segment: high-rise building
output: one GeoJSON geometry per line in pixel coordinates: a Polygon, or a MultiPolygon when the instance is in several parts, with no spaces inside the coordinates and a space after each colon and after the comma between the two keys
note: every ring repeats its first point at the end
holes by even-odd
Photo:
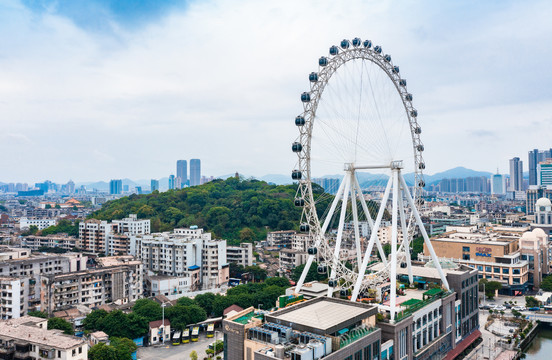
{"type": "Polygon", "coordinates": [[[112,179],[110,182],[110,194],[114,195],[121,194],[122,194],[123,184],[122,185],[122,180],[118,179],[112,179]]]}
{"type": "Polygon", "coordinates": [[[168,189],[171,190],[175,189],[175,175],[170,175],[169,178],[168,185],[168,189]]]}
{"type": "Polygon", "coordinates": [[[509,191],[519,191],[523,190],[523,161],[521,161],[519,157],[515,157],[509,160],[510,166],[510,184],[509,191]]]}
{"type": "Polygon", "coordinates": [[[152,192],[157,190],[158,192],[159,190],[159,180],[152,179],[150,183],[151,191],[152,192]]]}
{"type": "Polygon", "coordinates": [[[547,159],[547,160],[540,162],[537,166],[537,185],[552,185],[552,159],[547,159]]]}
{"type": "MultiPolygon", "coordinates": [[[[68,180],[70,181],[66,184],[66,189],[68,194],[72,194],[75,193],[75,184],[72,180],[68,180]]],[[[21,188],[20,190],[22,190],[21,188]]]]}
{"type": "Polygon", "coordinates": [[[175,176],[174,182],[175,180],[174,185],[175,183],[174,188],[177,189],[182,189],[183,185],[182,180],[183,179],[178,176],[176,178],[175,176]]]}
{"type": "Polygon", "coordinates": [[[498,170],[497,173],[492,176],[492,194],[503,194],[505,193],[504,188],[504,176],[498,173],[498,170]]]}
{"type": "Polygon", "coordinates": [[[529,185],[538,185],[537,171],[537,167],[539,163],[547,159],[552,158],[552,149],[546,150],[541,150],[535,149],[528,152],[529,168],[529,185]]]}
{"type": "Polygon", "coordinates": [[[181,187],[182,187],[186,184],[188,179],[187,168],[187,161],[185,160],[177,160],[177,166],[176,177],[179,177],[181,180],[181,187]]]}
{"type": "Polygon", "coordinates": [[[190,186],[193,186],[200,185],[201,177],[201,164],[200,159],[191,159],[190,162],[190,186]]]}

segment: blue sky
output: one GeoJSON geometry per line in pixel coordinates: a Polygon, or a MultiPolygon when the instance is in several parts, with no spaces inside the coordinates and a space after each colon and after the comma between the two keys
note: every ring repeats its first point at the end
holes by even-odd
{"type": "Polygon", "coordinates": [[[548,59],[552,58],[552,3],[545,1],[354,1],[344,2],[318,0],[269,2],[253,0],[233,1],[32,1],[0,0],[0,152],[7,155],[0,170],[0,181],[36,181],[46,179],[62,182],[120,178],[159,178],[174,173],[176,159],[202,158],[205,175],[222,175],[237,171],[248,174],[289,173],[296,161],[289,148],[298,134],[292,120],[302,110],[298,95],[309,88],[307,74],[317,70],[317,59],[343,38],[369,38],[389,52],[407,79],[422,126],[428,174],[461,165],[478,170],[507,172],[508,159],[517,155],[525,161],[530,148],[551,148],[552,101],[549,89],[552,77],[548,59]]]}

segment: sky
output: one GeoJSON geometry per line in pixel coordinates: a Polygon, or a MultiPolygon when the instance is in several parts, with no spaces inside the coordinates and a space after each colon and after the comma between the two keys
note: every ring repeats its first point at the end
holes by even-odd
{"type": "Polygon", "coordinates": [[[299,95],[309,89],[308,73],[318,70],[318,58],[328,53],[328,48],[344,39],[370,39],[390,54],[406,79],[419,114],[427,173],[431,174],[458,166],[484,171],[508,173],[508,159],[519,155],[527,171],[527,151],[533,148],[552,148],[552,96],[550,92],[552,47],[552,1],[359,1],[293,0],[271,1],[246,0],[210,1],[100,0],[94,1],[0,0],[0,178],[1,182],[35,182],[47,179],[57,182],[106,180],[114,178],[149,179],[175,174],[177,159],[201,158],[203,174],[215,176],[237,172],[258,176],[290,173],[297,162],[290,145],[299,134],[293,119],[303,111],[299,95]]]}

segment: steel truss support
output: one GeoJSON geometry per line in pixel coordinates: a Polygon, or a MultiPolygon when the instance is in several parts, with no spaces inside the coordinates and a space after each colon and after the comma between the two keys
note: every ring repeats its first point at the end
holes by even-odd
{"type": "Polygon", "coordinates": [[[399,252],[404,256],[408,271],[409,283],[413,283],[412,267],[410,257],[410,243],[408,227],[405,213],[404,198],[409,205],[417,225],[418,226],[437,269],[441,279],[444,288],[450,289],[445,275],[441,267],[421,219],[405,181],[402,175],[400,167],[392,168],[392,175],[389,180],[383,196],[379,211],[374,225],[372,228],[372,234],[361,265],[358,270],[358,274],[351,298],[351,301],[356,301],[360,292],[363,288],[363,280],[365,279],[367,267],[372,251],[373,245],[377,238],[377,231],[379,230],[381,219],[386,208],[391,189],[393,190],[392,207],[391,211],[392,219],[391,251],[390,268],[390,280],[391,284],[390,305],[391,320],[394,321],[396,310],[397,265],[399,267],[398,258],[399,252]],[[399,220],[403,238],[402,243],[398,248],[398,226],[399,220]]]}

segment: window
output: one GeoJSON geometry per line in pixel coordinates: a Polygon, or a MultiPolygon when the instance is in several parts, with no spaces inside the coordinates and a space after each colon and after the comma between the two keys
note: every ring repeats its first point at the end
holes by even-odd
{"type": "Polygon", "coordinates": [[[464,246],[462,249],[463,252],[470,252],[470,247],[468,246],[464,246]]]}
{"type": "Polygon", "coordinates": [[[362,350],[360,350],[356,352],[354,356],[354,359],[357,360],[362,360],[362,350]]]}
{"type": "Polygon", "coordinates": [[[465,260],[470,260],[470,254],[462,254],[462,259],[465,260]]]}
{"type": "Polygon", "coordinates": [[[483,271],[483,266],[482,265],[478,265],[477,268],[479,271],[483,271]]]}
{"type": "Polygon", "coordinates": [[[515,275],[519,275],[520,273],[520,269],[513,269],[513,274],[515,275]]]}
{"type": "Polygon", "coordinates": [[[514,278],[513,279],[513,283],[516,284],[520,284],[520,278],[516,278],[518,277],[514,278]]]}
{"type": "Polygon", "coordinates": [[[509,274],[509,268],[503,268],[502,271],[503,274],[509,274]]]}
{"type": "Polygon", "coordinates": [[[493,272],[496,273],[500,273],[500,268],[498,267],[494,267],[493,272]]]}
{"type": "Polygon", "coordinates": [[[491,266],[486,266],[485,269],[485,271],[490,273],[491,271],[491,266]]]}
{"type": "Polygon", "coordinates": [[[368,345],[368,346],[364,348],[364,360],[371,360],[371,345],[368,345]]]}

